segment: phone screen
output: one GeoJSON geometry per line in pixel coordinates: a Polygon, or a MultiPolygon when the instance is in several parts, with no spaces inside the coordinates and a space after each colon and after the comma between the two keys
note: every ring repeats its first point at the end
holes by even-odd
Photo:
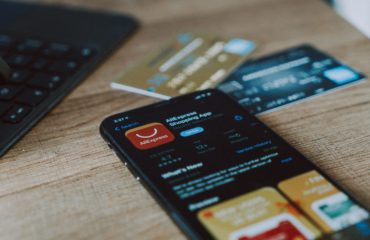
{"type": "Polygon", "coordinates": [[[112,145],[155,196],[172,217],[190,238],[209,239],[252,240],[292,240],[315,239],[323,237],[331,238],[335,232],[335,239],[369,239],[370,233],[369,212],[329,179],[309,161],[256,118],[248,113],[224,94],[215,90],[209,90],[187,95],[139,109],[109,117],[101,125],[102,134],[112,145]]]}

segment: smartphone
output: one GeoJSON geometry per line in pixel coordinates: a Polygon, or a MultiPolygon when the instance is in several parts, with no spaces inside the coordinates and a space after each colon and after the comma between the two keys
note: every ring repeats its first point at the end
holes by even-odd
{"type": "Polygon", "coordinates": [[[177,224],[190,239],[268,240],[339,239],[370,239],[370,230],[369,211],[321,171],[311,162],[260,121],[222,92],[215,90],[206,90],[178,97],[165,101],[108,117],[102,122],[100,130],[103,137],[139,180],[143,184],[177,224]]]}

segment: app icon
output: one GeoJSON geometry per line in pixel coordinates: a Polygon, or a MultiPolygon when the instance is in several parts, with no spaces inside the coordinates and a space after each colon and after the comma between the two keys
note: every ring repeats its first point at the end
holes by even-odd
{"type": "Polygon", "coordinates": [[[163,124],[159,123],[151,123],[135,128],[131,129],[125,132],[125,135],[134,146],[139,149],[142,150],[153,148],[173,141],[175,137],[163,124]]]}

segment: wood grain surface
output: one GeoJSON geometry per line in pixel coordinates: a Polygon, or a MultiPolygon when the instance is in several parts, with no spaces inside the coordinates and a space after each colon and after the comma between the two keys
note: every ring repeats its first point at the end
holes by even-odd
{"type": "MultiPolygon", "coordinates": [[[[180,231],[101,139],[98,130],[99,124],[106,116],[152,103],[155,99],[110,89],[109,83],[123,71],[147,55],[148,51],[160,46],[175,34],[186,31],[200,31],[256,39],[262,42],[261,55],[303,43],[310,43],[328,52],[370,76],[370,41],[337,15],[327,6],[319,0],[124,0],[50,0],[44,2],[96,9],[103,9],[129,13],[137,17],[143,25],[135,35],[51,112],[0,160],[0,239],[185,239],[180,231]]],[[[267,114],[259,117],[268,125],[341,184],[347,188],[368,207],[370,206],[370,82],[366,82],[267,114]]]]}

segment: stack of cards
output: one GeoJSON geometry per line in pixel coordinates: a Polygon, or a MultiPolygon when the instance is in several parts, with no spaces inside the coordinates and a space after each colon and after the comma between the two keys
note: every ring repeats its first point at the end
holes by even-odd
{"type": "Polygon", "coordinates": [[[252,54],[257,47],[256,42],[238,38],[229,38],[197,33],[184,33],[179,35],[162,48],[152,54],[141,63],[132,68],[116,81],[111,84],[113,88],[129,91],[159,98],[166,99],[198,90],[210,88],[217,88],[226,93],[248,110],[251,114],[258,114],[270,111],[345,86],[360,82],[366,76],[309,45],[302,45],[257,59],[251,59],[252,54]]]}

